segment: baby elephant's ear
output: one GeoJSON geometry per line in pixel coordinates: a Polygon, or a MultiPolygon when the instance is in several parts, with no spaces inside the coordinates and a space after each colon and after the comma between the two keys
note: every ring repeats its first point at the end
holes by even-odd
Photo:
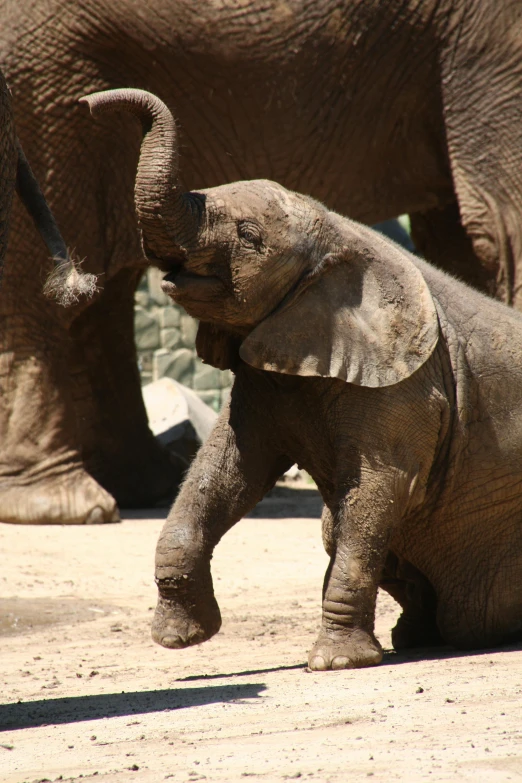
{"type": "Polygon", "coordinates": [[[362,386],[377,387],[392,385],[409,377],[429,358],[437,343],[439,330],[435,306],[424,278],[409,256],[392,243],[372,237],[366,228],[361,227],[364,242],[356,241],[355,246],[326,257],[321,270],[302,284],[269,316],[258,325],[242,343],[239,354],[245,362],[259,369],[293,375],[331,377],[362,386]]]}

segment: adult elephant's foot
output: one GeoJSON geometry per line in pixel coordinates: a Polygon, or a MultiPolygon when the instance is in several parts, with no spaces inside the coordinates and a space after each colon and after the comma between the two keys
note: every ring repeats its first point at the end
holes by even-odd
{"type": "Polygon", "coordinates": [[[158,580],[159,596],[152,627],[152,637],[155,642],[167,648],[184,648],[198,644],[209,639],[218,632],[221,626],[221,617],[219,608],[212,591],[204,582],[187,575],[181,575],[174,577],[158,580]]]}
{"type": "Polygon", "coordinates": [[[52,524],[69,525],[120,522],[120,517],[116,502],[112,496],[107,492],[88,474],[79,467],[62,476],[31,481],[14,483],[11,479],[3,479],[0,483],[0,522],[18,524],[52,524]]]}
{"type": "Polygon", "coordinates": [[[355,629],[348,632],[329,634],[323,631],[319,635],[318,639],[309,655],[309,669],[315,671],[335,670],[367,667],[381,663],[383,654],[381,646],[373,634],[360,629],[355,629]]]}

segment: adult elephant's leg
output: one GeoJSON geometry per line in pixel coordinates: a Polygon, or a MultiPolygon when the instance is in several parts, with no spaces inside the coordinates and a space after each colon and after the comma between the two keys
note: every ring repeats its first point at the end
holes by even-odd
{"type": "Polygon", "coordinates": [[[159,445],[149,428],[141,390],[134,338],[134,293],[143,270],[135,267],[122,269],[106,281],[104,290],[100,297],[77,317],[71,327],[71,350],[70,365],[74,391],[75,408],[79,419],[84,460],[89,471],[117,500],[122,507],[142,507],[171,499],[179,486],[182,476],[180,465],[173,462],[168,452],[159,445]]]}
{"type": "Polygon", "coordinates": [[[83,468],[78,446],[77,432],[69,378],[65,362],[68,346],[68,336],[60,320],[56,306],[46,301],[30,276],[22,275],[12,265],[6,265],[0,301],[0,522],[36,524],[43,523],[76,524],[115,521],[119,519],[115,501],[83,468]]]}
{"type": "MultiPolygon", "coordinates": [[[[77,96],[96,87],[75,87],[69,111],[59,113],[44,145],[41,137],[23,126],[27,118],[21,113],[21,125],[26,135],[25,147],[36,171],[40,170],[53,211],[68,242],[85,261],[84,271],[100,274],[99,286],[103,289],[90,304],[82,301],[77,307],[59,310],[69,341],[62,346],[64,371],[59,382],[68,386],[75,422],[75,447],[88,471],[113,494],[122,505],[148,505],[170,494],[179,480],[179,471],[171,467],[169,457],[159,449],[148,429],[141,394],[133,340],[133,295],[140,273],[137,269],[141,255],[136,229],[132,184],[135,172],[131,145],[139,146],[139,132],[132,117],[116,117],[114,122],[94,123],[86,110],[77,103],[77,96]]],[[[33,239],[27,218],[19,209],[8,266],[15,266],[33,274],[41,287],[46,277],[38,271],[49,268],[39,238],[33,239]],[[39,253],[29,256],[32,245],[39,253]]],[[[72,88],[67,84],[64,88],[67,95],[72,88]]]]}
{"type": "MultiPolygon", "coordinates": [[[[460,3],[460,19],[447,26],[441,36],[444,40],[440,55],[441,86],[448,156],[462,223],[473,244],[474,253],[489,278],[491,294],[522,310],[522,115],[519,97],[522,91],[522,74],[519,64],[519,44],[513,30],[517,23],[518,10],[509,3],[500,4],[492,0],[485,0],[468,13],[466,4],[460,3]]],[[[455,3],[455,16],[459,13],[455,3]]]]}
{"type": "Polygon", "coordinates": [[[454,275],[481,291],[494,295],[495,291],[495,275],[485,268],[475,253],[472,242],[462,225],[458,205],[456,201],[445,206],[410,215],[411,231],[416,250],[425,258],[440,268],[454,275]]]}

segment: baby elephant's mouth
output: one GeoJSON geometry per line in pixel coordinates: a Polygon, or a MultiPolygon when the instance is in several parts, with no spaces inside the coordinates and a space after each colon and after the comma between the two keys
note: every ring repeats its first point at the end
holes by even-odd
{"type": "Polygon", "coordinates": [[[178,289],[176,285],[177,280],[183,271],[183,262],[176,262],[169,260],[168,264],[164,263],[162,264],[161,269],[166,273],[161,284],[161,288],[164,293],[170,296],[174,295],[178,289]]]}
{"type": "Polygon", "coordinates": [[[155,264],[165,273],[161,286],[163,292],[175,301],[182,303],[185,307],[193,301],[207,300],[223,290],[220,278],[210,274],[203,264],[198,264],[196,259],[195,264],[184,251],[183,254],[172,256],[168,258],[162,258],[160,262],[155,264]],[[198,271],[193,271],[195,266],[198,271]]]}
{"type": "Polygon", "coordinates": [[[173,295],[179,287],[184,282],[188,280],[201,278],[201,276],[189,271],[186,266],[186,256],[179,258],[162,259],[160,269],[166,273],[161,284],[162,290],[169,295],[173,295]]]}
{"type": "Polygon", "coordinates": [[[161,286],[162,291],[173,299],[186,296],[190,297],[193,295],[199,298],[204,295],[204,291],[214,290],[216,286],[220,286],[220,282],[218,278],[207,274],[198,274],[189,270],[182,264],[171,267],[163,279],[161,286]]]}
{"type": "Polygon", "coordinates": [[[183,271],[184,267],[183,263],[176,263],[172,262],[168,264],[168,266],[164,264],[162,270],[166,273],[163,279],[165,281],[174,283],[179,274],[183,271]]]}

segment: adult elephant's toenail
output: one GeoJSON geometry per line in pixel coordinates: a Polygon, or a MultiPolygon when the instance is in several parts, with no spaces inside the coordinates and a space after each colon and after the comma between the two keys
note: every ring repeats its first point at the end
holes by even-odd
{"type": "Polygon", "coordinates": [[[115,507],[110,517],[110,519],[108,519],[108,522],[113,523],[117,523],[121,522],[121,516],[118,507],[115,507]]]}
{"type": "Polygon", "coordinates": [[[105,522],[103,508],[97,506],[91,510],[85,519],[85,524],[100,524],[105,522]]]}

